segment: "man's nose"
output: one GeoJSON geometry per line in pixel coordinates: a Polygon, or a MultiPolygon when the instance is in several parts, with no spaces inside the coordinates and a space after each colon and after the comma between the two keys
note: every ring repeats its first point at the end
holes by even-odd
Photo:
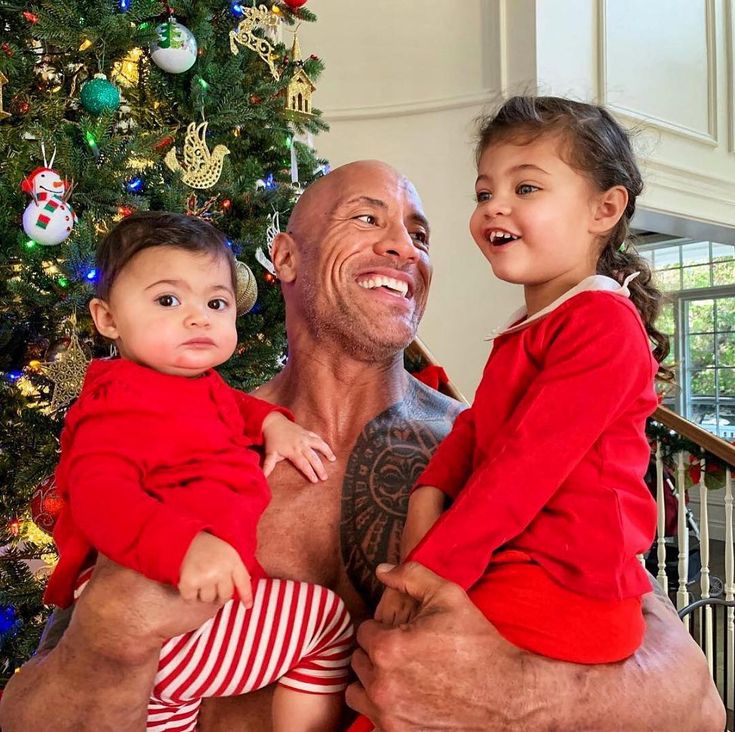
{"type": "Polygon", "coordinates": [[[382,255],[391,255],[403,260],[414,261],[418,260],[418,252],[414,241],[410,233],[404,225],[402,224],[392,226],[386,231],[384,236],[374,247],[376,252],[382,255]]]}

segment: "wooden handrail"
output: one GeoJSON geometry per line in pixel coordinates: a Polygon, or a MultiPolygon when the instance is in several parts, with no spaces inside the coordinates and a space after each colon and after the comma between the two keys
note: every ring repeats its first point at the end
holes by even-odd
{"type": "Polygon", "coordinates": [[[735,446],[684,418],[664,406],[659,406],[654,414],[653,418],[670,429],[684,436],[708,452],[714,455],[732,467],[735,467],[735,446]]]}

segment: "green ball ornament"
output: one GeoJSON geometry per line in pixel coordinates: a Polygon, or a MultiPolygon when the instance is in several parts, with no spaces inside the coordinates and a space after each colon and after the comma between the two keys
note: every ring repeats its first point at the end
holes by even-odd
{"type": "Polygon", "coordinates": [[[120,105],[120,91],[114,84],[107,80],[103,74],[98,74],[91,80],[85,82],[80,91],[80,101],[85,110],[93,114],[98,115],[116,111],[120,105]]]}

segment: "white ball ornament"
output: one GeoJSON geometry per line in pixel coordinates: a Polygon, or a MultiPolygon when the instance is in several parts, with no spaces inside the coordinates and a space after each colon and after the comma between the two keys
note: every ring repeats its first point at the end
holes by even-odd
{"type": "Polygon", "coordinates": [[[167,72],[176,74],[188,71],[196,61],[197,55],[197,42],[192,32],[184,25],[171,18],[157,27],[159,40],[151,45],[151,58],[158,67],[167,72]]]}

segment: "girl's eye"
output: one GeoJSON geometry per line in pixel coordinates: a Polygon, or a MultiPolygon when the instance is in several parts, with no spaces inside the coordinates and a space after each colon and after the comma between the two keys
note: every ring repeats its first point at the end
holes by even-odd
{"type": "Polygon", "coordinates": [[[228,301],[222,298],[216,298],[208,301],[208,308],[215,310],[225,310],[228,306],[228,301]]]}
{"type": "Polygon", "coordinates": [[[355,217],[355,218],[364,222],[368,224],[373,225],[377,224],[377,218],[370,214],[365,214],[355,217]]]}
{"type": "Polygon", "coordinates": [[[489,201],[491,197],[491,193],[488,191],[480,191],[476,193],[476,199],[478,203],[485,202],[489,201]]]}
{"type": "Polygon", "coordinates": [[[534,192],[539,190],[539,187],[529,184],[521,184],[517,189],[517,193],[521,195],[526,195],[534,192]]]}
{"type": "Polygon", "coordinates": [[[174,307],[181,304],[179,300],[175,296],[171,295],[163,295],[158,297],[156,301],[162,306],[167,308],[170,307],[174,307]]]}

